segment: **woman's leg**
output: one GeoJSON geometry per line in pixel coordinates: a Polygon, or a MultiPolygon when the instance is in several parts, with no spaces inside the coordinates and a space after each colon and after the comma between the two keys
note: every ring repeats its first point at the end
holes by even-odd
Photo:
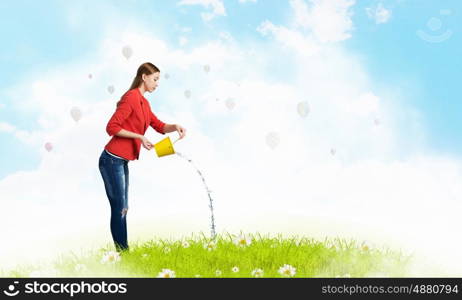
{"type": "MultiPolygon", "coordinates": [[[[122,220],[124,236],[124,240],[128,240],[127,222],[128,202],[128,195],[129,177],[128,162],[125,162],[123,166],[124,168],[124,176],[125,182],[124,186],[125,188],[124,195],[125,195],[123,204],[122,208],[123,220],[122,220]]],[[[128,245],[126,246],[127,250],[129,249],[128,245]]]]}
{"type": "Polygon", "coordinates": [[[117,251],[128,250],[127,234],[126,229],[126,210],[123,209],[126,208],[126,183],[124,165],[124,160],[113,157],[103,151],[100,158],[99,164],[99,168],[104,181],[106,193],[110,203],[111,209],[111,217],[110,224],[111,232],[117,251]]]}

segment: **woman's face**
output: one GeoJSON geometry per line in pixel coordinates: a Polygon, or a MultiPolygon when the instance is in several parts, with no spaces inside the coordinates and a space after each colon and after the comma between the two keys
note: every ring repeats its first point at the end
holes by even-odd
{"type": "Polygon", "coordinates": [[[152,92],[156,89],[158,85],[158,81],[160,76],[160,72],[158,72],[148,75],[144,75],[143,73],[143,76],[145,88],[146,91],[152,92]]]}

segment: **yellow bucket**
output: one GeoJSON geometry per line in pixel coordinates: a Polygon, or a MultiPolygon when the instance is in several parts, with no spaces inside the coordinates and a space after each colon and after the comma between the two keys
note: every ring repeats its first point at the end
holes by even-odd
{"type": "Polygon", "coordinates": [[[167,137],[155,144],[154,143],[154,147],[159,158],[160,157],[168,155],[173,154],[175,153],[172,142],[171,143],[170,137],[167,137]]]}

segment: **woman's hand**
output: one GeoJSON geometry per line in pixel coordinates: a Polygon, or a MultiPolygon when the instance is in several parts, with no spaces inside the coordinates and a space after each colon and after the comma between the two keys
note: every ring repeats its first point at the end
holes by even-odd
{"type": "Polygon", "coordinates": [[[147,150],[151,150],[153,146],[151,142],[144,136],[142,136],[140,137],[143,147],[146,148],[147,150]]]}
{"type": "Polygon", "coordinates": [[[174,125],[175,130],[179,133],[180,137],[178,138],[181,139],[185,136],[186,130],[186,129],[181,126],[177,124],[174,125]]]}

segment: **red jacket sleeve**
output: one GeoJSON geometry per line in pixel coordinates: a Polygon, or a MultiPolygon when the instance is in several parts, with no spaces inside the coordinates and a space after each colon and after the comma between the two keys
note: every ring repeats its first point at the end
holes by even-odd
{"type": "Polygon", "coordinates": [[[150,126],[158,132],[162,134],[165,134],[164,129],[165,123],[159,120],[151,110],[150,113],[151,117],[150,126]]]}
{"type": "Polygon", "coordinates": [[[130,99],[131,99],[130,95],[133,95],[130,93],[126,93],[128,94],[125,94],[117,105],[117,108],[107,124],[106,129],[107,133],[111,136],[115,135],[117,133],[122,129],[122,125],[125,120],[129,117],[133,110],[130,99]]]}

